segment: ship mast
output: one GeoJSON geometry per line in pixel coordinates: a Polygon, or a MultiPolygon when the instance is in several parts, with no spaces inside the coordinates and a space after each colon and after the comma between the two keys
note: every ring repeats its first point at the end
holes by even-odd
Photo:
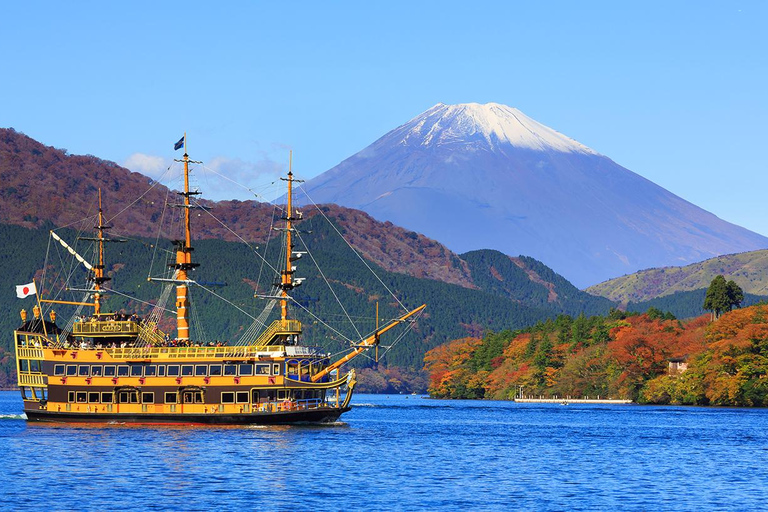
{"type": "Polygon", "coordinates": [[[304,180],[294,180],[292,172],[292,150],[289,154],[289,170],[287,178],[279,178],[288,183],[287,202],[287,206],[286,213],[283,219],[286,223],[285,228],[285,241],[286,245],[285,268],[281,272],[281,280],[279,286],[281,290],[281,319],[284,323],[288,318],[288,291],[301,284],[301,280],[294,281],[293,276],[295,268],[292,264],[298,257],[298,255],[294,256],[294,250],[292,234],[294,229],[293,222],[301,219],[301,216],[294,217],[292,194],[293,182],[301,182],[304,180]]]}
{"type": "Polygon", "coordinates": [[[104,231],[111,227],[104,224],[101,189],[99,187],[98,196],[99,205],[98,216],[98,226],[95,227],[98,231],[98,246],[99,254],[98,263],[94,268],[94,274],[93,278],[95,294],[94,295],[94,315],[97,316],[101,314],[101,284],[112,279],[104,276],[105,263],[104,260],[104,231]]]}
{"type": "Polygon", "coordinates": [[[191,207],[190,196],[196,195],[201,192],[189,192],[189,165],[190,161],[187,151],[186,132],[184,138],[184,153],[183,157],[184,169],[184,191],[179,193],[184,199],[183,204],[178,206],[184,207],[184,227],[185,235],[184,240],[176,240],[176,263],[168,265],[176,270],[175,280],[177,284],[177,297],[176,301],[177,319],[177,339],[184,341],[189,341],[189,298],[188,291],[189,271],[200,265],[193,262],[191,257],[193,249],[191,245],[190,212],[191,207]]]}

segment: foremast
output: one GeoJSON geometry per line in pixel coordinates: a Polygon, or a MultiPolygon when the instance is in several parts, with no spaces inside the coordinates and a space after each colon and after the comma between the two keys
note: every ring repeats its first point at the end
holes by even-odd
{"type": "Polygon", "coordinates": [[[104,253],[104,231],[112,227],[104,225],[104,218],[103,214],[101,189],[99,187],[98,196],[99,207],[98,212],[98,226],[96,226],[98,233],[97,242],[98,240],[98,253],[99,251],[98,263],[94,268],[94,274],[92,279],[94,283],[94,315],[98,317],[101,313],[101,284],[112,279],[104,275],[105,266],[104,253]]]}
{"type": "Polygon", "coordinates": [[[192,262],[192,256],[190,212],[191,206],[190,196],[199,195],[199,191],[190,192],[189,183],[189,166],[190,160],[187,152],[186,133],[183,138],[184,153],[182,161],[184,165],[184,191],[177,193],[183,197],[183,204],[179,205],[184,211],[184,240],[175,240],[176,250],[175,262],[168,265],[175,270],[174,280],[177,284],[176,308],[177,314],[177,339],[181,341],[189,341],[190,337],[189,328],[189,310],[190,306],[188,285],[190,281],[189,272],[200,265],[192,262]]]}

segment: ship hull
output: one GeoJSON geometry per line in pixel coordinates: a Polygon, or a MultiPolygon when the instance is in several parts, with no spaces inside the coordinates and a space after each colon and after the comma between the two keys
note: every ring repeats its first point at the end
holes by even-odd
{"type": "Polygon", "coordinates": [[[187,425],[276,425],[299,424],[324,424],[336,422],[341,414],[350,410],[350,406],[343,408],[322,408],[298,411],[282,411],[270,413],[238,414],[156,414],[146,413],[138,414],[80,413],[32,410],[24,411],[29,422],[77,423],[113,423],[187,425]]]}

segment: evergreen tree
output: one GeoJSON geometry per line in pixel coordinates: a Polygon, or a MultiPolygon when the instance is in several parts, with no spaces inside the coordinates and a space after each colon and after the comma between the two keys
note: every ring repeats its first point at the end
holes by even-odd
{"type": "Polygon", "coordinates": [[[744,295],[742,289],[733,281],[726,282],[725,278],[721,275],[717,275],[712,281],[706,293],[703,309],[712,311],[713,319],[717,319],[723,312],[730,311],[734,306],[738,306],[744,301],[744,295]]]}

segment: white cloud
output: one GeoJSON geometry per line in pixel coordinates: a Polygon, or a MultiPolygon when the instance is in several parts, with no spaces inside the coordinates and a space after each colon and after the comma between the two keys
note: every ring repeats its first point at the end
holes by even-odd
{"type": "MultiPolygon", "coordinates": [[[[190,183],[191,189],[200,189],[203,198],[214,200],[252,200],[269,201],[278,196],[280,187],[271,186],[285,171],[287,164],[274,161],[265,154],[259,161],[254,162],[222,156],[218,156],[199,164],[191,164],[190,183]]],[[[140,153],[133,153],[121,165],[131,170],[145,175],[161,182],[168,187],[178,190],[184,186],[181,177],[181,164],[174,164],[170,173],[165,174],[172,162],[162,157],[140,153]]]]}
{"type": "Polygon", "coordinates": [[[122,165],[132,171],[143,174],[157,180],[164,174],[169,165],[169,161],[162,157],[140,153],[134,153],[125,160],[122,165]]]}
{"type": "Polygon", "coordinates": [[[257,162],[246,161],[238,158],[231,158],[223,156],[217,156],[204,163],[202,167],[197,167],[195,171],[201,178],[200,186],[204,188],[204,197],[215,200],[234,199],[244,200],[255,199],[262,201],[274,199],[270,184],[276,181],[280,175],[284,172],[285,164],[274,161],[265,156],[257,162]]]}

